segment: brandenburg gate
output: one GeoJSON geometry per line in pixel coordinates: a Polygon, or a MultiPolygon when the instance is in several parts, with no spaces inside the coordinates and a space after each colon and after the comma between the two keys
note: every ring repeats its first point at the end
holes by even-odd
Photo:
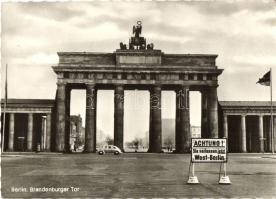
{"type": "Polygon", "coordinates": [[[120,43],[120,48],[112,53],[68,52],[58,52],[59,62],[53,69],[57,75],[56,114],[55,126],[56,130],[55,146],[55,150],[61,152],[70,152],[69,136],[70,116],[70,93],[72,89],[86,89],[85,147],[84,152],[96,152],[96,119],[97,91],[101,89],[112,89],[115,91],[114,100],[114,144],[123,150],[124,104],[124,90],[130,90],[137,89],[150,91],[149,142],[149,152],[157,153],[162,151],[162,140],[161,117],[162,112],[161,101],[161,90],[168,90],[176,92],[176,152],[181,153],[188,152],[190,147],[190,142],[189,91],[200,91],[202,96],[202,137],[211,138],[218,138],[218,102],[217,98],[218,76],[222,73],[222,69],[218,69],[216,62],[217,55],[203,54],[166,54],[159,50],[155,49],[153,44],[147,44],[145,38],[140,36],[142,29],[141,22],[139,22],[133,28],[133,36],[130,38],[128,48],[126,44],[120,43]]]}

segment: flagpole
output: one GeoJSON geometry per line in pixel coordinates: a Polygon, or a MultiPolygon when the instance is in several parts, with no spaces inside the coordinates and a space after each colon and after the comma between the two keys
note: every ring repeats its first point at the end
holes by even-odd
{"type": "Polygon", "coordinates": [[[272,68],[270,68],[270,90],[271,106],[271,133],[270,131],[271,135],[271,144],[272,154],[274,154],[274,140],[273,125],[273,104],[272,97],[273,99],[272,92],[272,68]]]}
{"type": "Polygon", "coordinates": [[[8,71],[7,73],[8,66],[6,63],[6,71],[5,86],[5,97],[4,101],[3,116],[3,123],[2,130],[3,128],[2,132],[1,151],[4,152],[4,148],[5,130],[6,116],[6,112],[7,96],[7,77],[8,71]]]}

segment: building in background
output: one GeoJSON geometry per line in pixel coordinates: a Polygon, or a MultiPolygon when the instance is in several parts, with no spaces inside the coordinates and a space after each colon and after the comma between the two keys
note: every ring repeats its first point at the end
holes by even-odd
{"type": "Polygon", "coordinates": [[[53,151],[54,149],[55,139],[52,138],[55,137],[55,128],[52,124],[55,119],[54,111],[55,113],[55,100],[41,99],[8,99],[5,112],[6,116],[5,126],[3,129],[3,116],[4,100],[1,100],[1,139],[3,134],[3,130],[5,132],[4,137],[4,151],[53,151]]]}
{"type": "MultiPolygon", "coordinates": [[[[219,110],[220,120],[220,137],[224,137],[228,138],[228,148],[230,152],[271,152],[273,147],[272,146],[271,121],[271,105],[269,101],[220,101],[219,103],[220,112],[219,110]]],[[[273,115],[274,141],[274,149],[276,149],[276,143],[275,145],[276,135],[276,102],[273,102],[273,115]]]]}
{"type": "Polygon", "coordinates": [[[71,150],[74,150],[74,146],[75,147],[79,148],[78,147],[83,145],[84,143],[84,137],[85,139],[82,129],[82,119],[80,115],[71,115],[70,118],[70,144],[71,150]]]}

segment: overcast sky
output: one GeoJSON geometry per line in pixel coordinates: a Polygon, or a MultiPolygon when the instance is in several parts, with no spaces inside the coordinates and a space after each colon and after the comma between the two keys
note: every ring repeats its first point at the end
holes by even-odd
{"type": "MultiPolygon", "coordinates": [[[[219,77],[218,100],[269,100],[269,87],[260,86],[255,83],[271,66],[274,70],[273,81],[276,89],[276,1],[245,1],[202,2],[102,2],[30,3],[2,3],[2,37],[1,42],[2,48],[1,73],[3,78],[5,64],[9,63],[9,98],[55,98],[56,76],[51,67],[59,62],[56,52],[61,51],[112,52],[118,48],[121,41],[127,43],[132,31],[132,26],[140,19],[144,25],[142,35],[150,42],[154,43],[156,49],[160,49],[165,53],[195,53],[218,54],[217,67],[224,69],[223,74],[219,77]]],[[[149,93],[145,92],[126,92],[126,104],[134,104],[130,102],[135,95],[146,99],[138,110],[129,105],[125,112],[125,131],[131,131],[133,136],[144,133],[148,128],[148,108],[149,93]]],[[[98,101],[98,127],[109,133],[113,132],[113,91],[104,92],[100,91],[98,101]]],[[[72,91],[72,114],[80,113],[84,117],[85,91],[72,91]]],[[[163,93],[162,99],[167,108],[163,112],[163,117],[174,118],[175,99],[173,93],[163,93]]],[[[200,95],[193,93],[191,103],[191,123],[195,125],[200,124],[199,108],[200,95]]],[[[274,91],[274,101],[276,96],[274,91]]]]}

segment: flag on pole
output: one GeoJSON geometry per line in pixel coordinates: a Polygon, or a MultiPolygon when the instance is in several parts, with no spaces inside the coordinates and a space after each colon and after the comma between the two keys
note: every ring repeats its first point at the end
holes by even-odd
{"type": "Polygon", "coordinates": [[[8,66],[6,63],[6,72],[5,85],[5,101],[7,104],[8,94],[8,83],[7,79],[8,71],[7,72],[8,68],[8,66]]]}
{"type": "Polygon", "coordinates": [[[5,134],[6,114],[6,110],[8,95],[8,85],[7,81],[8,82],[7,78],[8,76],[7,77],[8,71],[8,66],[6,63],[6,71],[5,86],[5,97],[4,101],[3,116],[3,128],[1,140],[1,151],[4,152],[4,144],[5,134]]]}
{"type": "Polygon", "coordinates": [[[272,90],[272,68],[270,68],[270,69],[267,73],[263,75],[263,77],[259,79],[257,83],[258,83],[265,86],[270,86],[270,117],[271,115],[270,122],[271,127],[270,129],[271,141],[271,145],[272,155],[274,152],[274,135],[273,128],[274,130],[273,125],[273,105],[272,100],[273,102],[272,97],[273,99],[272,90]]]}
{"type": "Polygon", "coordinates": [[[256,83],[258,83],[265,86],[270,86],[271,80],[270,78],[271,74],[270,76],[271,71],[267,72],[266,74],[264,74],[262,78],[259,78],[258,82],[256,83]]]}

